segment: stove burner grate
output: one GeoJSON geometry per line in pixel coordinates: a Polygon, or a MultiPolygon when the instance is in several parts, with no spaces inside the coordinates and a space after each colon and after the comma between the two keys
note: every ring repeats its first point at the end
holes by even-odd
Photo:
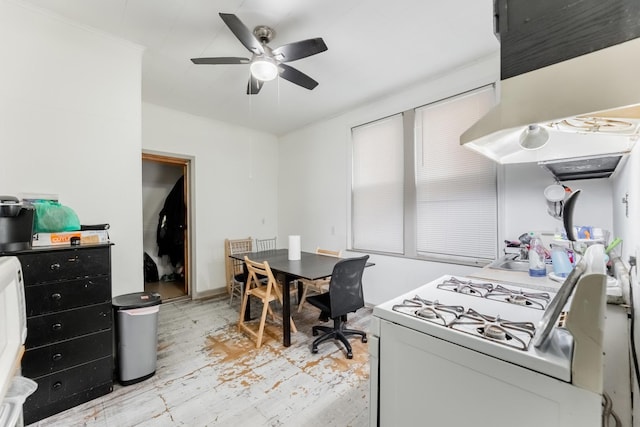
{"type": "Polygon", "coordinates": [[[393,305],[392,310],[406,314],[428,321],[439,324],[447,327],[450,322],[449,318],[456,318],[465,312],[465,307],[440,304],[437,300],[433,302],[422,298],[416,295],[411,299],[406,299],[400,304],[393,305]]]}
{"type": "Polygon", "coordinates": [[[500,316],[495,316],[484,315],[472,309],[468,309],[467,312],[452,321],[449,326],[453,329],[463,332],[504,345],[521,350],[526,351],[535,332],[535,325],[530,322],[514,322],[501,319],[500,316]]]}
{"type": "Polygon", "coordinates": [[[526,292],[520,289],[510,289],[499,284],[486,283],[482,282],[474,282],[470,280],[462,280],[452,276],[436,286],[441,289],[481,298],[490,299],[507,303],[541,310],[545,310],[551,299],[549,294],[544,292],[526,292]]]}
{"type": "Polygon", "coordinates": [[[486,297],[493,289],[493,284],[489,283],[483,283],[470,281],[464,281],[455,277],[451,277],[436,286],[439,288],[464,294],[481,297],[486,297]]]}
{"type": "Polygon", "coordinates": [[[526,292],[521,289],[517,290],[509,289],[501,285],[497,285],[490,293],[486,295],[486,298],[506,302],[512,304],[529,307],[542,310],[545,310],[551,298],[549,294],[545,292],[526,292]]]}

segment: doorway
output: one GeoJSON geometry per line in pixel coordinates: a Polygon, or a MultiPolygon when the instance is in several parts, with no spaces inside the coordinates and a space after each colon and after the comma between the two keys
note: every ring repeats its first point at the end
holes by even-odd
{"type": "Polygon", "coordinates": [[[191,242],[189,220],[191,213],[189,186],[190,159],[147,153],[142,153],[143,238],[144,258],[144,292],[159,292],[163,301],[186,297],[190,294],[190,278],[191,266],[189,252],[191,242]]]}

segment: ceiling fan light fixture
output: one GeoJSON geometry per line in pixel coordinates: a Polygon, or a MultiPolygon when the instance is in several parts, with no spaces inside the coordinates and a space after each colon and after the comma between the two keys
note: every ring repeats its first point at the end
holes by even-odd
{"type": "Polygon", "coordinates": [[[250,75],[247,87],[247,95],[255,95],[259,93],[265,82],[272,80],[279,76],[283,79],[306,89],[311,90],[318,86],[318,82],[299,70],[286,64],[293,61],[304,58],[326,51],[327,47],[322,38],[312,38],[282,45],[274,49],[267,45],[275,35],[275,31],[270,27],[263,25],[256,26],[252,32],[235,14],[219,13],[220,17],[235,36],[251,54],[251,59],[243,57],[226,57],[194,58],[190,60],[195,64],[225,65],[230,64],[250,64],[250,75]]]}
{"type": "Polygon", "coordinates": [[[519,138],[519,144],[522,149],[529,150],[534,150],[539,149],[546,145],[549,139],[549,134],[547,130],[536,124],[531,124],[526,127],[521,134],[519,138]]]}
{"type": "Polygon", "coordinates": [[[269,81],[274,79],[278,74],[278,69],[276,63],[271,58],[265,57],[255,59],[251,64],[250,67],[251,74],[257,79],[261,81],[269,81]]]}

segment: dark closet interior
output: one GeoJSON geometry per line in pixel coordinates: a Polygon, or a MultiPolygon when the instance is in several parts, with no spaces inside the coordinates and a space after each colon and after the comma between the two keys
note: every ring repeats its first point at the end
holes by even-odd
{"type": "Polygon", "coordinates": [[[188,295],[188,263],[186,247],[188,240],[188,216],[186,176],[187,164],[185,160],[155,156],[143,155],[142,166],[143,230],[144,266],[144,290],[148,292],[160,292],[164,301],[188,295]]]}

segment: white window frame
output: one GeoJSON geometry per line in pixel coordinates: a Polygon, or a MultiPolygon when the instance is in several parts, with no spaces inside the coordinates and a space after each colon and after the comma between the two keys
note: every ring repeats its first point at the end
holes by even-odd
{"type": "Polygon", "coordinates": [[[403,238],[405,204],[404,200],[405,166],[403,140],[403,117],[401,113],[352,128],[352,166],[351,209],[352,249],[363,250],[401,255],[405,252],[403,238]]]}
{"type": "MultiPolygon", "coordinates": [[[[479,91],[492,90],[494,104],[497,95],[494,85],[488,85],[476,89],[400,113],[403,118],[403,128],[404,132],[402,141],[404,161],[404,177],[403,200],[404,204],[403,251],[396,250],[392,251],[378,248],[366,247],[357,243],[354,221],[354,194],[353,179],[351,185],[351,204],[350,208],[351,218],[351,249],[357,251],[364,251],[392,256],[396,256],[469,265],[483,265],[496,256],[498,244],[497,234],[498,226],[498,174],[499,170],[493,162],[489,161],[488,165],[495,168],[494,177],[494,188],[495,195],[494,216],[495,220],[492,226],[486,232],[491,233],[493,240],[493,254],[489,255],[490,250],[480,257],[467,254],[425,252],[417,250],[418,244],[417,238],[418,234],[417,201],[416,181],[417,177],[417,159],[420,158],[417,147],[418,141],[418,129],[416,125],[416,117],[422,109],[472,94],[479,91]]],[[[357,153],[352,150],[352,168],[357,161],[357,153]]],[[[471,156],[483,157],[471,151],[460,147],[471,156]]],[[[470,119],[469,126],[480,117],[470,119]]],[[[355,126],[351,130],[352,142],[353,144],[353,131],[359,126],[355,126]]],[[[473,245],[473,237],[466,242],[473,245]]],[[[378,121],[360,125],[365,126],[378,121]]],[[[458,138],[455,145],[459,146],[458,138]]]]}
{"type": "Polygon", "coordinates": [[[495,102],[495,91],[490,86],[477,89],[420,107],[415,109],[415,178],[416,202],[415,206],[416,222],[416,252],[418,257],[474,265],[485,263],[495,258],[497,252],[498,210],[497,183],[497,164],[483,156],[462,147],[459,142],[460,134],[488,112],[495,102]]]}

